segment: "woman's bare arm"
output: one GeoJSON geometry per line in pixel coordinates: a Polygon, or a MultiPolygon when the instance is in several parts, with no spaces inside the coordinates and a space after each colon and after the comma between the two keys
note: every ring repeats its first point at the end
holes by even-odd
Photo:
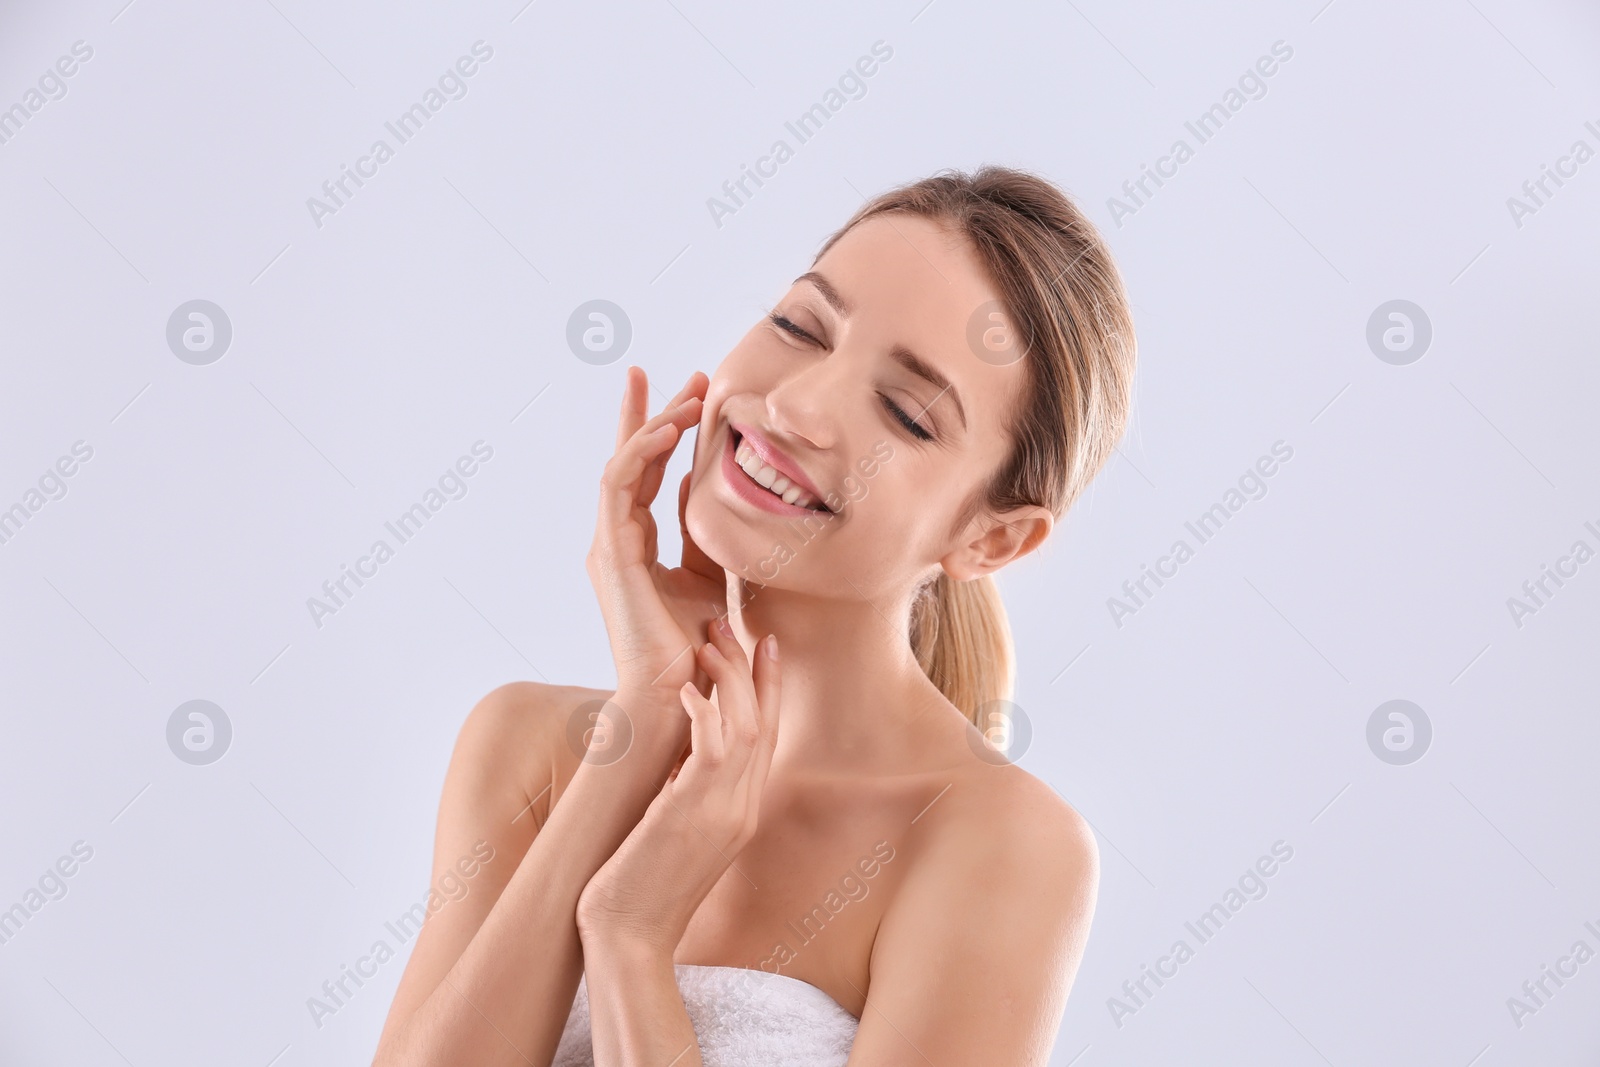
{"type": "MultiPolygon", "coordinates": [[[[440,813],[434,867],[436,879],[453,869],[460,851],[482,839],[507,841],[509,854],[521,856],[503,887],[455,902],[472,906],[437,912],[425,925],[380,1041],[374,1064],[389,1067],[429,1064],[548,1065],[558,1045],[583,966],[576,907],[586,885],[638,822],[690,739],[678,687],[698,682],[689,634],[725,607],[725,575],[684,540],[684,566],[670,570],[658,563],[655,524],[650,509],[680,435],[699,420],[707,379],[697,370],[662,412],[647,420],[647,382],[642,369],[629,367],[615,449],[600,478],[599,517],[585,566],[600,603],[620,683],[612,700],[627,728],[629,746],[620,757],[583,759],[541,829],[518,828],[519,810],[535,799],[522,790],[528,767],[552,767],[575,707],[543,706],[534,712],[534,740],[523,747],[507,741],[520,735],[497,700],[475,708],[453,755],[440,813]]],[[[687,494],[687,478],[680,492],[680,526],[687,494]]]]}
{"type": "Polygon", "coordinates": [[[650,1064],[659,1067],[702,1067],[703,1061],[698,1039],[679,986],[671,955],[622,943],[586,955],[586,972],[590,990],[591,1039],[598,1062],[621,1065],[650,1064]]]}
{"type": "Polygon", "coordinates": [[[634,731],[627,755],[611,764],[582,762],[541,829],[534,826],[539,787],[527,789],[529,763],[553,776],[571,711],[553,687],[499,688],[473,709],[457,740],[441,801],[434,855],[434,884],[482,839],[494,848],[494,858],[482,867],[465,896],[446,903],[426,920],[397,992],[374,1058],[375,1067],[422,1064],[547,1065],[552,1059],[573,1000],[583,961],[575,916],[577,900],[589,880],[637,823],[688,739],[682,712],[664,713],[653,707],[659,697],[614,697],[628,712],[634,731]]]}

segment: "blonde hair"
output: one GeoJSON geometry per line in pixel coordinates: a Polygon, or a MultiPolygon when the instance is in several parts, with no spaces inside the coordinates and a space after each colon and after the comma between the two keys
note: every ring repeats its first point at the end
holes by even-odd
{"type": "MultiPolygon", "coordinates": [[[[1027,379],[1008,428],[1013,448],[994,476],[967,501],[952,527],[957,532],[984,509],[995,512],[1028,505],[1044,506],[1059,520],[1107,461],[1128,420],[1136,349],[1135,330],[1122,279],[1099,232],[1064,193],[1041,176],[989,164],[969,174],[948,170],[885,192],[862,206],[817,252],[818,259],[851,228],[875,216],[897,211],[945,223],[969,240],[1000,294],[1013,334],[1020,339],[1027,379]]],[[[992,701],[1012,699],[1016,659],[1000,593],[991,575],[957,583],[942,571],[919,589],[912,608],[910,639],[917,661],[944,696],[981,728],[980,709],[992,701]]]]}

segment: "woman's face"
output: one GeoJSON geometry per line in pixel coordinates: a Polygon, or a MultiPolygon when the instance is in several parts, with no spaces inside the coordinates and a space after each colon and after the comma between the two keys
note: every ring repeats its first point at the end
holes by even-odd
{"type": "Polygon", "coordinates": [[[757,323],[724,359],[710,380],[700,424],[685,520],[691,536],[707,555],[731,572],[764,586],[871,601],[902,593],[941,562],[958,579],[1009,535],[1004,525],[977,549],[971,547],[997,520],[982,512],[960,532],[950,532],[963,504],[996,471],[1011,449],[1005,425],[1024,381],[1025,365],[980,359],[967,339],[974,311],[999,297],[965,238],[926,218],[897,213],[870,219],[849,230],[785,295],[770,318],[757,323]],[[788,503],[760,483],[787,491],[788,503]]]}

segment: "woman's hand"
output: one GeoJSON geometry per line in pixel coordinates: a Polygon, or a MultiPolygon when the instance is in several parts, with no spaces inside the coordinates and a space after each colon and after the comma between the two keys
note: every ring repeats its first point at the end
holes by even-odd
{"type": "Polygon", "coordinates": [[[777,738],[780,690],[776,638],[770,635],[756,644],[754,669],[724,624],[709,626],[710,642],[699,649],[696,656],[715,687],[715,702],[701,695],[692,684],[683,684],[679,695],[691,721],[691,751],[681,768],[670,778],[626,840],[589,881],[578,901],[577,923],[586,953],[622,950],[669,962],[695,911],[756,831],[760,803],[777,738]]]}
{"type": "Polygon", "coordinates": [[[650,509],[663,479],[665,468],[682,434],[699,421],[707,379],[698,370],[660,414],[647,420],[648,384],[642,368],[629,367],[617,437],[617,449],[602,474],[598,523],[585,563],[604,616],[618,676],[618,694],[676,705],[678,687],[691,681],[707,692],[710,685],[696,667],[693,636],[702,632],[707,621],[725,613],[725,574],[692,543],[683,520],[689,485],[688,475],[680,486],[679,511],[684,547],[682,566],[668,569],[657,560],[657,527],[650,509]]]}

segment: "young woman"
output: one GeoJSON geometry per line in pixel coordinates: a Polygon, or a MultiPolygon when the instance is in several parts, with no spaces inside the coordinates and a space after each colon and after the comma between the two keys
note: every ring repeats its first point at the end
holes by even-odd
{"type": "Polygon", "coordinates": [[[991,574],[1037,547],[1107,459],[1127,420],[1136,341],[1123,286],[1105,244],[1081,212],[1052,184],[1022,171],[987,167],[919,180],[865,204],[708,379],[697,371],[660,413],[648,419],[645,374],[629,368],[615,455],[606,463],[588,571],[601,603],[618,678],[615,690],[514,683],[491,692],[467,716],[448,769],[435,838],[435,880],[479,856],[468,892],[431,913],[418,937],[380,1039],[375,1064],[569,1065],[1044,1065],[1092,922],[1098,872],[1096,842],[1080,816],[1051,788],[1004,757],[1013,668],[1009,633],[991,574]],[[658,564],[652,505],[675,444],[696,425],[692,467],[679,489],[682,566],[658,564]]]}

